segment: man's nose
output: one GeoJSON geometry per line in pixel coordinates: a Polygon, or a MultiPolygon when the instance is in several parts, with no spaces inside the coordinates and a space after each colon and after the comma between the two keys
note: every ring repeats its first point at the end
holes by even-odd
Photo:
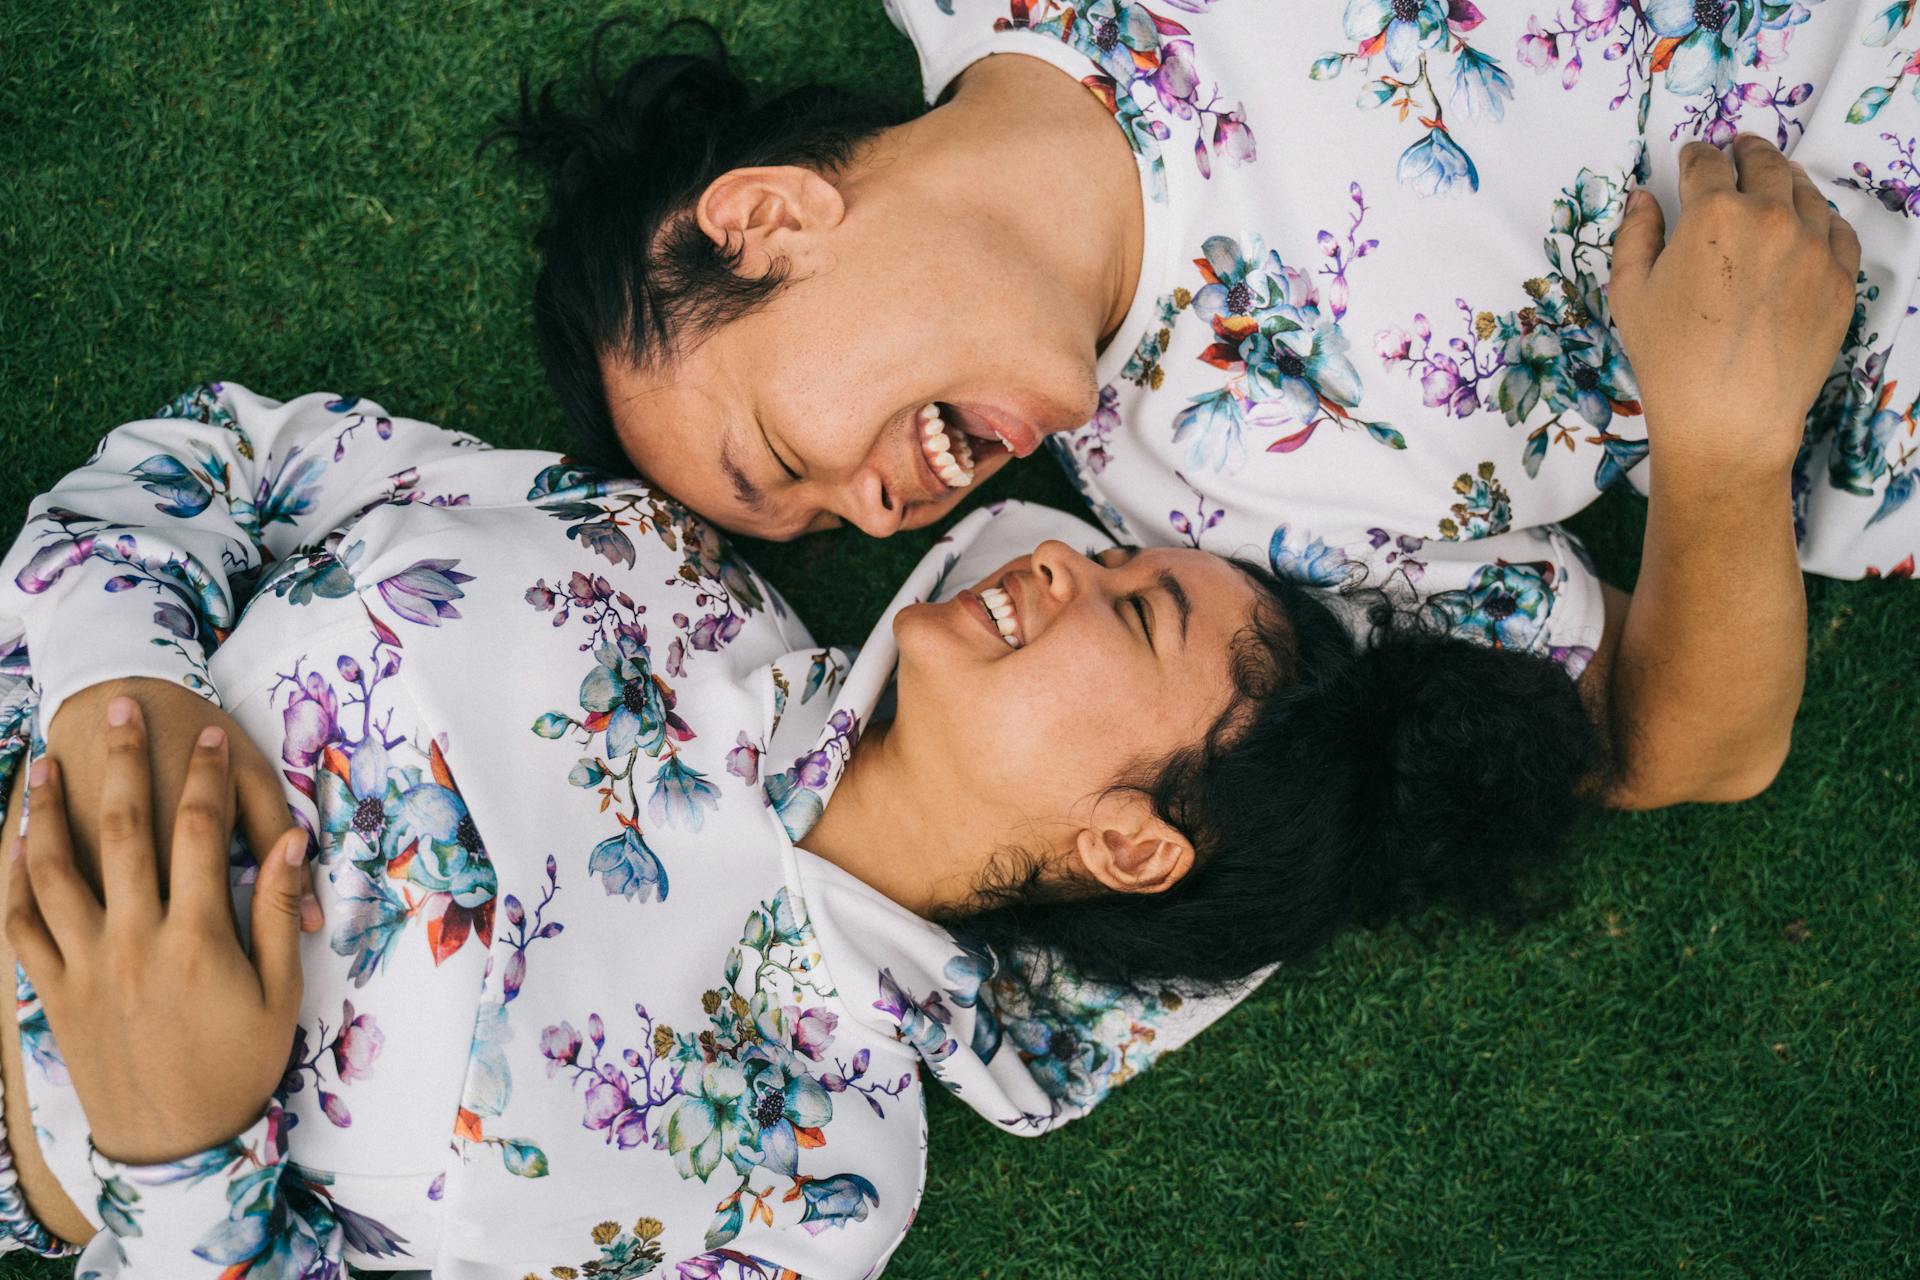
{"type": "Polygon", "coordinates": [[[883,478],[870,466],[863,469],[842,491],[845,501],[837,514],[869,535],[878,538],[890,537],[901,529],[906,515],[906,504],[891,492],[883,478]]]}

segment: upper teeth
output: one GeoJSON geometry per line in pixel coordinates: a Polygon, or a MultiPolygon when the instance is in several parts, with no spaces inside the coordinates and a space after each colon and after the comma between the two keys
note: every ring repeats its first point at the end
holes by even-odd
{"type": "Polygon", "coordinates": [[[1003,590],[996,587],[982,588],[977,594],[991,615],[1000,634],[1009,646],[1016,649],[1022,646],[1017,633],[1014,608],[1010,596],[1003,590]]]}
{"type": "Polygon", "coordinates": [[[949,434],[937,406],[929,403],[919,411],[917,418],[923,448],[936,475],[951,488],[967,487],[974,478],[975,460],[966,436],[958,431],[949,434]]]}

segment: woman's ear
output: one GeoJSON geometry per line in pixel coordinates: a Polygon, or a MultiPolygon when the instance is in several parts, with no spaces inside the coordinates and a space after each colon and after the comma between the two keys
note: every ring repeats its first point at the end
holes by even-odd
{"type": "Polygon", "coordinates": [[[1087,826],[1076,837],[1076,851],[1085,873],[1112,891],[1126,893],[1161,893],[1174,886],[1192,870],[1195,853],[1186,835],[1156,815],[1146,797],[1133,793],[1121,793],[1101,798],[1087,826]]]}
{"type": "Polygon", "coordinates": [[[719,247],[739,251],[741,274],[757,278],[778,267],[806,272],[814,248],[812,236],[838,226],[846,214],[844,197],[836,186],[814,170],[792,165],[732,169],[716,178],[701,195],[693,213],[701,231],[719,247]]]}

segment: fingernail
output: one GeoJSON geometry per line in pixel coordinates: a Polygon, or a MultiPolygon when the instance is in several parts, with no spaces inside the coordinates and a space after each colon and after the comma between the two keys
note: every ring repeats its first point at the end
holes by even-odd
{"type": "Polygon", "coordinates": [[[304,864],[307,850],[308,836],[304,830],[297,830],[284,844],[283,856],[288,865],[299,866],[304,864]]]}
{"type": "Polygon", "coordinates": [[[10,861],[19,859],[24,850],[24,837],[16,836],[8,845],[8,856],[10,861]]]}
{"type": "Polygon", "coordinates": [[[132,699],[125,697],[117,697],[109,701],[107,709],[107,721],[110,727],[123,727],[132,720],[135,710],[135,704],[132,699]]]}
{"type": "Polygon", "coordinates": [[[50,776],[51,767],[48,759],[43,756],[33,761],[29,773],[29,782],[32,787],[39,787],[45,785],[50,776]]]}
{"type": "Polygon", "coordinates": [[[300,920],[303,931],[312,931],[318,929],[322,922],[322,914],[320,904],[315,896],[310,893],[302,897],[300,905],[300,920]]]}
{"type": "Polygon", "coordinates": [[[208,726],[201,731],[198,740],[199,747],[210,749],[218,747],[225,739],[224,730],[217,726],[208,726]]]}

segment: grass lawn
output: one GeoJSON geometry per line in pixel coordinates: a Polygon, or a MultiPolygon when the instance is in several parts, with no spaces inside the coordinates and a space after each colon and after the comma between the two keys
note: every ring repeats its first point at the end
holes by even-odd
{"type": "MultiPolygon", "coordinates": [[[[993,1132],[957,1103],[933,1099],[929,1191],[892,1274],[920,1277],[1788,1274],[1879,1277],[1920,1272],[1920,689],[1909,648],[1920,639],[1920,586],[1812,581],[1809,685],[1795,750],[1779,783],[1756,803],[1604,819],[1579,841],[1558,914],[1510,935],[1444,922],[1346,938],[1314,963],[1288,974],[1083,1122],[1038,1142],[993,1132]]],[[[570,74],[600,8],[541,3],[336,0],[318,4],[10,0],[0,11],[0,170],[11,193],[0,216],[0,506],[11,514],[81,460],[99,433],[212,376],[281,396],[329,388],[509,444],[565,445],[536,367],[528,311],[537,187],[473,149],[522,68],[570,74]]],[[[711,18],[768,87],[823,77],[911,99],[915,64],[874,0],[674,0],[642,11],[711,18]]],[[[840,536],[752,553],[825,639],[858,637],[929,539],[840,536]]],[[[1616,580],[1630,584],[1643,508],[1623,498],[1577,521],[1616,580]]],[[[1047,461],[1033,460],[985,491],[1075,503],[1047,461]]],[[[65,1276],[71,1268],[7,1263],[0,1278],[65,1276]]]]}

